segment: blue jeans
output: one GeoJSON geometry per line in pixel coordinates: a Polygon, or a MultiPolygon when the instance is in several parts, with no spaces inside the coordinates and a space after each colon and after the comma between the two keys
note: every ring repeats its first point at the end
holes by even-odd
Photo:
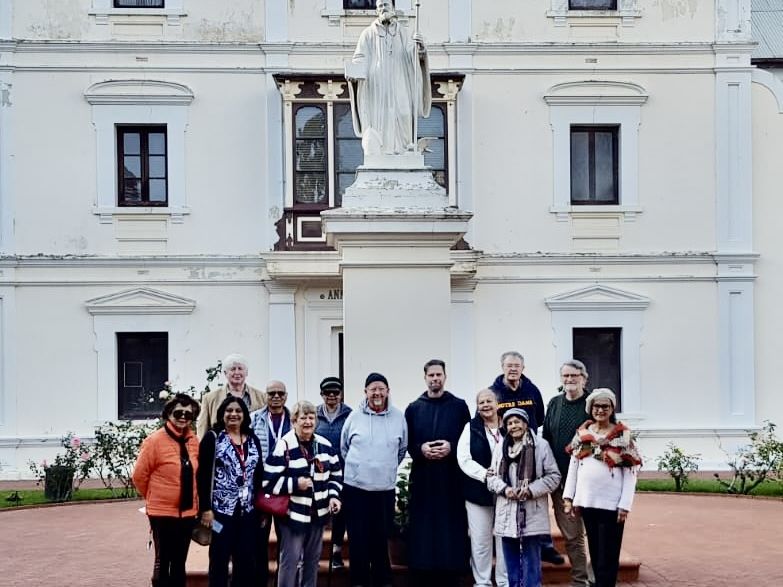
{"type": "Polygon", "coordinates": [[[542,581],[541,558],[540,559],[541,542],[546,536],[526,536],[520,539],[503,537],[502,542],[508,577],[509,587],[541,587],[542,581]]]}

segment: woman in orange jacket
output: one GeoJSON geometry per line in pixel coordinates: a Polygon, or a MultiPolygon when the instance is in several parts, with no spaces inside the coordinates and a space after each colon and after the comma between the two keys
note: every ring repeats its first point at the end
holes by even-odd
{"type": "Polygon", "coordinates": [[[134,469],[133,480],[137,491],[144,497],[155,548],[155,561],[152,580],[153,587],[186,587],[185,565],[193,527],[198,510],[196,476],[199,443],[190,426],[199,414],[200,406],[193,398],[185,394],[177,394],[167,402],[162,412],[163,426],[144,440],[134,469]]]}

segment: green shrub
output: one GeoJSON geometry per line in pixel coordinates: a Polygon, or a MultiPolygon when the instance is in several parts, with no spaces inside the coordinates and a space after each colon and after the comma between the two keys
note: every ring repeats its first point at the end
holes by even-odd
{"type": "Polygon", "coordinates": [[[667,450],[657,460],[657,466],[659,471],[667,471],[674,480],[675,484],[675,491],[682,491],[688,483],[690,474],[697,471],[699,467],[699,462],[701,459],[699,454],[688,454],[678,447],[671,441],[667,446],[667,450]]]}
{"type": "Polygon", "coordinates": [[[729,481],[721,479],[717,472],[714,476],[728,494],[747,494],[768,479],[783,480],[783,444],[775,434],[776,426],[773,422],[766,420],[761,430],[749,432],[750,444],[740,448],[728,462],[733,477],[729,481]]]}

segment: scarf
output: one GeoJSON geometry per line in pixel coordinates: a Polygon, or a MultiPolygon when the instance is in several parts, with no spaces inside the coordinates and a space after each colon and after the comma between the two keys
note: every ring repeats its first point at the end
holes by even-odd
{"type": "Polygon", "coordinates": [[[591,456],[606,464],[610,469],[616,467],[630,467],[642,465],[642,461],[631,434],[630,429],[620,422],[616,423],[606,436],[599,436],[590,430],[589,426],[595,422],[588,420],[578,428],[574,437],[570,444],[566,446],[566,452],[581,460],[591,456]]]}
{"type": "MultiPolygon", "coordinates": [[[[517,491],[522,492],[526,491],[528,487],[536,478],[535,457],[535,444],[533,440],[531,431],[529,429],[521,441],[513,441],[509,434],[504,438],[503,455],[500,465],[501,478],[509,485],[517,491]],[[516,463],[516,483],[511,482],[509,472],[511,463],[516,463]]],[[[526,525],[526,517],[525,500],[518,500],[517,505],[517,530],[519,538],[523,536],[526,525]]]]}
{"type": "Polygon", "coordinates": [[[193,489],[194,469],[186,446],[189,436],[186,431],[180,435],[170,429],[167,422],[164,426],[166,433],[179,444],[180,452],[180,490],[179,511],[182,512],[193,508],[193,489]]]}

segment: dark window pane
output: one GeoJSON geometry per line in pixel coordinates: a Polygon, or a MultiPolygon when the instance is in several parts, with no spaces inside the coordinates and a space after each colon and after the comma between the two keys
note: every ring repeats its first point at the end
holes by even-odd
{"type": "Polygon", "coordinates": [[[134,203],[141,201],[141,180],[126,179],[124,180],[123,201],[134,203]]]}
{"type": "Polygon", "coordinates": [[[427,118],[420,117],[418,121],[418,134],[420,138],[427,137],[431,137],[442,138],[444,135],[444,115],[441,109],[435,106],[432,107],[430,116],[427,118]]]}
{"type": "Polygon", "coordinates": [[[149,160],[149,178],[166,178],[166,160],[165,156],[150,156],[148,160],[149,160]]]}
{"type": "Polygon", "coordinates": [[[424,155],[425,164],[436,170],[445,170],[445,142],[441,139],[432,141],[428,145],[424,155]]]}
{"type": "Polygon", "coordinates": [[[152,202],[166,202],[166,179],[149,179],[149,200],[152,202]]]}
{"type": "Polygon", "coordinates": [[[318,107],[302,107],[297,110],[296,115],[296,138],[317,138],[324,139],[326,135],[326,118],[324,110],[318,107]]]}
{"type": "Polygon", "coordinates": [[[572,200],[589,200],[589,135],[585,132],[571,132],[571,188],[572,200]]]}
{"type": "Polygon", "coordinates": [[[370,10],[375,10],[376,6],[376,0],[343,0],[343,5],[344,9],[351,9],[355,10],[359,9],[370,10]]]}
{"type": "Polygon", "coordinates": [[[139,154],[140,152],[140,137],[139,133],[125,132],[123,139],[123,150],[126,155],[139,154]]]}
{"type": "Polygon", "coordinates": [[[141,178],[141,156],[125,156],[124,159],[124,176],[127,178],[141,178]]]}
{"type": "Polygon", "coordinates": [[[573,357],[585,363],[589,374],[589,382],[590,389],[601,388],[609,388],[616,394],[618,403],[616,412],[621,412],[621,328],[574,328],[572,333],[573,339],[573,357]]]}
{"type": "Polygon", "coordinates": [[[614,181],[614,166],[615,156],[613,145],[613,137],[611,133],[599,132],[595,132],[595,180],[596,186],[595,193],[597,201],[613,201],[615,190],[614,181]]]}
{"type": "Polygon", "coordinates": [[[165,0],[114,0],[114,8],[165,8],[165,0]]]}
{"type": "Polygon", "coordinates": [[[161,133],[149,133],[149,153],[159,155],[165,155],[166,151],[166,138],[165,134],[161,133]]]}
{"type": "Polygon", "coordinates": [[[324,149],[324,141],[320,140],[296,140],[296,171],[318,171],[325,170],[326,166],[326,161],[324,149]]]}
{"type": "Polygon", "coordinates": [[[122,419],[157,417],[160,413],[164,403],[157,396],[168,378],[168,332],[139,332],[137,333],[117,333],[117,350],[118,416],[122,419]]]}
{"type": "Polygon", "coordinates": [[[319,238],[322,236],[321,225],[321,220],[315,220],[309,221],[301,221],[301,234],[298,236],[309,238],[319,238]]]}
{"type": "Polygon", "coordinates": [[[338,172],[354,172],[363,162],[363,152],[360,139],[339,139],[336,144],[336,163],[338,172]]]}
{"type": "Polygon", "coordinates": [[[569,9],[576,10],[615,10],[617,6],[616,0],[569,0],[569,9]]]}
{"type": "Polygon", "coordinates": [[[335,127],[336,125],[335,133],[338,138],[357,138],[354,131],[350,106],[346,104],[341,104],[339,103],[334,105],[335,127]]]}
{"type": "Polygon", "coordinates": [[[295,198],[296,202],[305,204],[322,203],[327,202],[327,188],[326,173],[296,173],[295,198]]]}

